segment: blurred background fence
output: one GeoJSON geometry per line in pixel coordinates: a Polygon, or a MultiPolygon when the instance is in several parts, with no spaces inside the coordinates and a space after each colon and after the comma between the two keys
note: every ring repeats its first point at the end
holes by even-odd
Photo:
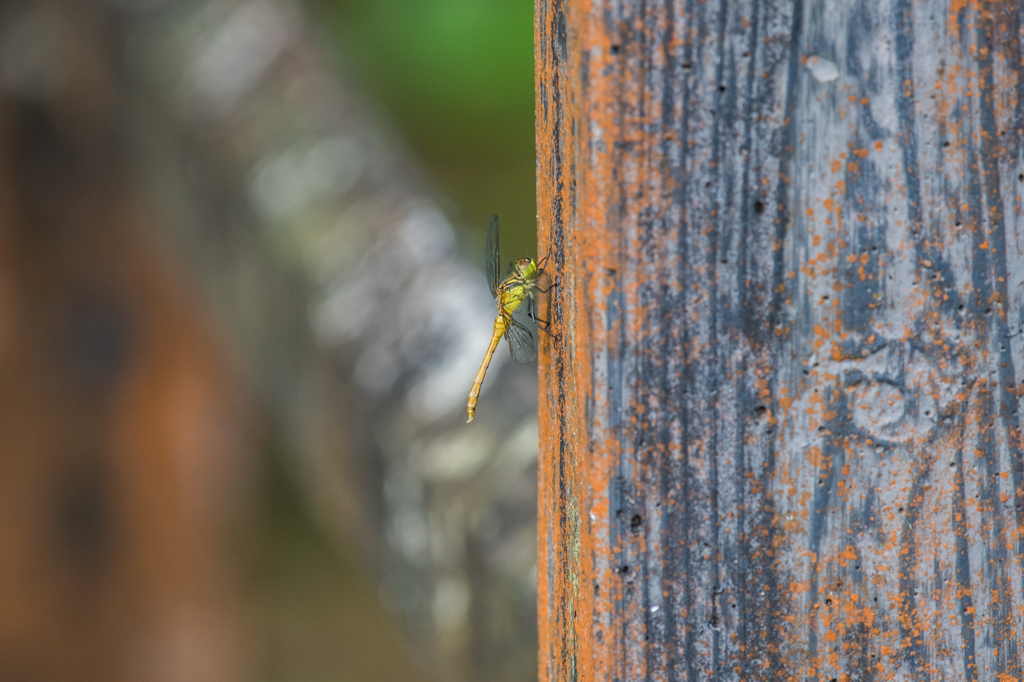
{"type": "Polygon", "coordinates": [[[464,399],[490,334],[494,308],[480,272],[481,227],[490,211],[502,212],[507,252],[534,252],[531,4],[398,0],[307,5],[271,0],[24,2],[0,4],[0,458],[0,680],[529,680],[536,676],[536,370],[497,355],[475,423],[464,426],[464,399]]]}

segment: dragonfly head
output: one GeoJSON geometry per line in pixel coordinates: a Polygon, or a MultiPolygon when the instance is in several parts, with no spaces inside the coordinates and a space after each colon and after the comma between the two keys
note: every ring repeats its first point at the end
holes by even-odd
{"type": "Polygon", "coordinates": [[[531,278],[537,271],[537,264],[535,260],[531,258],[525,258],[516,260],[514,267],[516,274],[524,278],[531,278]]]}

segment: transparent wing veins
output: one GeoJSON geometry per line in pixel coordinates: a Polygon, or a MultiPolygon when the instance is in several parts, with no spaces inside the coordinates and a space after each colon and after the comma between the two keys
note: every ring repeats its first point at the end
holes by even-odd
{"type": "Polygon", "coordinates": [[[513,360],[517,363],[524,363],[536,360],[537,356],[536,340],[530,330],[509,315],[505,316],[506,328],[505,336],[509,346],[513,360]]]}
{"type": "Polygon", "coordinates": [[[497,215],[492,215],[488,222],[487,227],[485,250],[485,273],[492,297],[497,297],[497,292],[499,284],[499,227],[497,215]]]}

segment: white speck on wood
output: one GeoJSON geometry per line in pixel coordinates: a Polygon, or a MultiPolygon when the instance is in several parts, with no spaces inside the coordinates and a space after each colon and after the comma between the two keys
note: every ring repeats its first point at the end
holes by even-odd
{"type": "Polygon", "coordinates": [[[838,66],[830,60],[817,56],[808,56],[806,60],[806,67],[810,70],[813,77],[819,82],[823,83],[832,81],[837,79],[839,75],[838,66]]]}

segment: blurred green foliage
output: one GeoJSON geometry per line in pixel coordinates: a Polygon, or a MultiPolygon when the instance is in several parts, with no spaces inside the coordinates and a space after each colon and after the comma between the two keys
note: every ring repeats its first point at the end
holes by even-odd
{"type": "Polygon", "coordinates": [[[348,70],[353,72],[361,89],[376,100],[412,147],[441,200],[451,200],[447,208],[456,223],[476,230],[481,236],[489,214],[498,213],[502,220],[503,260],[536,253],[536,225],[533,48],[533,3],[529,0],[318,0],[318,6],[348,70]]]}

